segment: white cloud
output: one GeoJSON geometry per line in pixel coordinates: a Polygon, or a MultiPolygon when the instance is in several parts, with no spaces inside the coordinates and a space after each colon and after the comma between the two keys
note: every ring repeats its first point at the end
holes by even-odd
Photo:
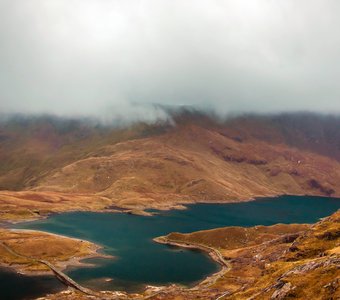
{"type": "Polygon", "coordinates": [[[220,112],[235,111],[255,111],[304,110],[340,112],[340,91],[337,80],[340,74],[340,20],[338,16],[340,2],[333,0],[232,0],[228,1],[198,0],[148,0],[24,0],[0,0],[0,112],[46,112],[59,114],[108,115],[124,112],[128,116],[150,117],[144,108],[135,108],[131,103],[150,103],[195,105],[212,108],[220,112]]]}

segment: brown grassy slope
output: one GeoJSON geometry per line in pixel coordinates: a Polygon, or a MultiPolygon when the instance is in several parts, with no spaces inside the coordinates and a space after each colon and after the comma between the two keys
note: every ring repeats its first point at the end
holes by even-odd
{"type": "Polygon", "coordinates": [[[149,138],[134,140],[106,146],[92,153],[90,157],[80,160],[56,170],[38,181],[34,190],[41,191],[92,193],[111,198],[121,205],[153,207],[176,201],[236,201],[250,199],[256,197],[286,194],[302,194],[339,196],[340,163],[334,159],[310,152],[300,150],[279,144],[271,144],[256,140],[241,143],[221,134],[217,130],[207,129],[194,125],[187,125],[173,130],[165,134],[149,138]]]}
{"type": "Polygon", "coordinates": [[[255,295],[254,299],[265,299],[277,295],[276,299],[340,299],[340,254],[339,250],[340,242],[340,211],[314,225],[291,244],[287,251],[284,252],[278,261],[269,266],[263,276],[256,280],[253,286],[246,291],[235,294],[231,299],[246,299],[250,296],[255,295]]]}
{"type": "Polygon", "coordinates": [[[23,195],[12,192],[1,192],[3,214],[10,216],[13,209],[20,213],[20,205],[27,212],[28,205],[42,210],[49,206],[50,211],[59,211],[63,205],[72,210],[72,197],[74,197],[74,209],[78,209],[81,197],[86,195],[94,200],[103,199],[108,203],[132,209],[141,209],[151,207],[164,209],[173,207],[181,203],[189,203],[195,201],[240,201],[256,197],[286,194],[304,194],[334,196],[339,196],[340,163],[337,159],[340,147],[337,132],[334,128],[338,123],[338,119],[328,121],[319,116],[311,116],[313,126],[308,122],[302,125],[291,125],[305,119],[300,117],[239,117],[220,124],[207,115],[182,113],[174,116],[177,125],[173,127],[166,124],[137,124],[126,129],[98,128],[80,121],[69,121],[48,119],[29,120],[24,122],[14,121],[0,125],[0,189],[5,190],[22,190],[31,191],[31,203],[20,201],[23,195]],[[60,202],[55,209],[48,203],[48,192],[52,198],[67,199],[60,202]],[[47,203],[35,200],[44,198],[47,203]],[[12,201],[17,197],[19,201],[12,201]]]}
{"type": "Polygon", "coordinates": [[[229,262],[231,266],[231,270],[223,275],[217,282],[206,288],[185,291],[177,289],[151,299],[216,299],[219,295],[226,294],[222,299],[311,299],[339,299],[340,293],[340,253],[339,249],[340,243],[340,210],[338,212],[314,225],[289,225],[259,226],[250,228],[228,227],[186,234],[173,233],[168,235],[167,238],[186,243],[197,243],[217,248],[229,262]]]}
{"type": "MultiPolygon", "coordinates": [[[[19,118],[0,123],[0,189],[5,190],[17,190],[28,189],[34,186],[39,178],[46,176],[54,169],[86,157],[92,151],[108,144],[112,144],[122,141],[141,137],[154,134],[154,125],[138,124],[123,129],[106,127],[94,124],[85,120],[73,120],[61,119],[50,117],[38,117],[36,118],[19,118]]],[[[157,130],[162,130],[161,126],[157,130]]]]}
{"type": "Polygon", "coordinates": [[[224,134],[242,140],[255,139],[264,141],[268,143],[277,144],[284,144],[298,149],[305,150],[334,158],[340,161],[340,131],[337,129],[340,128],[340,120],[339,116],[324,115],[320,115],[308,113],[287,113],[285,114],[280,114],[264,116],[249,115],[228,119],[221,130],[224,134]]]}
{"type": "Polygon", "coordinates": [[[60,268],[64,269],[67,265],[78,264],[78,259],[91,256],[97,256],[96,252],[99,247],[89,242],[36,231],[15,231],[3,229],[0,229],[0,265],[10,266],[18,271],[26,273],[29,272],[35,272],[50,271],[45,265],[31,260],[31,258],[36,259],[46,260],[60,268]],[[14,252],[9,251],[7,247],[14,252]]]}
{"type": "Polygon", "coordinates": [[[272,226],[257,226],[248,228],[246,227],[228,227],[199,231],[188,234],[175,233],[171,233],[166,237],[171,240],[177,240],[190,243],[193,242],[218,249],[227,250],[232,250],[261,244],[279,237],[279,236],[292,234],[303,231],[309,228],[311,225],[299,224],[277,224],[272,226]]]}
{"type": "Polygon", "coordinates": [[[65,212],[74,210],[83,211],[100,211],[111,205],[112,201],[103,197],[89,194],[76,194],[48,192],[39,192],[23,191],[19,192],[5,191],[0,191],[0,221],[17,221],[37,219],[46,216],[51,213],[65,212]]]}

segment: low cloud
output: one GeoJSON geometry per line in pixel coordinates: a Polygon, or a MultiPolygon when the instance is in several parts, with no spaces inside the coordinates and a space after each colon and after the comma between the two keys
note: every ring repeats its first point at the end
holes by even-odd
{"type": "Polygon", "coordinates": [[[0,112],[5,113],[49,113],[66,116],[98,116],[104,119],[119,118],[123,120],[132,118],[151,121],[166,117],[164,110],[154,104],[182,106],[187,105],[212,110],[224,114],[231,112],[268,112],[306,110],[321,112],[340,112],[340,91],[338,80],[340,73],[340,20],[338,16],[340,2],[335,0],[274,0],[232,0],[228,1],[198,0],[181,1],[145,0],[57,0],[1,0],[0,5],[0,112]]]}

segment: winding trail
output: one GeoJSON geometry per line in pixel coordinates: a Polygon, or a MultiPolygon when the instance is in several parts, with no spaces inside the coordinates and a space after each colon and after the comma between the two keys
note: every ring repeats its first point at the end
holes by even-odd
{"type": "Polygon", "coordinates": [[[64,273],[56,268],[54,265],[49,262],[45,260],[37,259],[33,257],[23,255],[18,253],[12,249],[7,245],[4,242],[0,241],[0,245],[10,253],[15,256],[37,263],[40,263],[46,265],[55,275],[62,283],[79,291],[87,295],[96,296],[99,294],[89,289],[82,286],[76,282],[64,273]]]}

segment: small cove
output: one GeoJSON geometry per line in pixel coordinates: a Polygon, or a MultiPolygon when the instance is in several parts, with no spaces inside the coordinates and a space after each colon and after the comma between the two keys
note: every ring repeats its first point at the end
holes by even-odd
{"type": "MultiPolygon", "coordinates": [[[[94,264],[94,267],[70,268],[65,272],[73,279],[85,286],[98,290],[123,290],[132,292],[141,290],[146,284],[161,285],[177,283],[189,286],[194,284],[220,269],[218,265],[202,252],[170,247],[154,243],[152,238],[175,231],[182,232],[189,232],[226,226],[242,226],[271,225],[277,223],[314,223],[320,218],[329,215],[340,208],[340,199],[320,197],[298,196],[282,196],[277,198],[267,198],[249,202],[226,204],[201,204],[189,205],[187,210],[158,211],[156,216],[151,217],[139,216],[117,213],[72,212],[52,216],[48,219],[14,225],[12,228],[40,230],[92,241],[102,246],[105,254],[115,255],[115,259],[91,259],[86,261],[94,264]]],[[[15,299],[25,299],[19,297],[15,299]]]]}

